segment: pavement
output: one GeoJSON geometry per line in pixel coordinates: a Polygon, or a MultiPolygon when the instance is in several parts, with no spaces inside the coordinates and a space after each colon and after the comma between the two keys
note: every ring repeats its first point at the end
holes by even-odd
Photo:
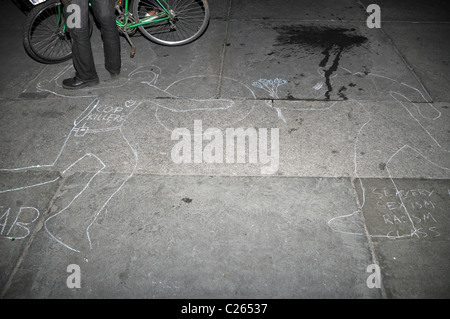
{"type": "Polygon", "coordinates": [[[353,0],[329,1],[209,0],[212,18],[206,33],[194,43],[180,47],[159,46],[138,35],[132,38],[137,48],[136,56],[131,60],[127,40],[121,37],[123,66],[120,78],[111,80],[105,70],[99,30],[95,28],[91,38],[101,84],[73,92],[61,88],[62,80],[75,74],[70,61],[46,66],[29,58],[22,45],[22,25],[27,17],[8,0],[0,0],[0,7],[8,16],[1,21],[0,134],[0,284],[1,298],[46,298],[271,299],[324,298],[353,299],[450,298],[450,108],[450,9],[447,1],[385,1],[353,0]],[[377,3],[381,10],[381,28],[368,28],[366,7],[377,3]]]}

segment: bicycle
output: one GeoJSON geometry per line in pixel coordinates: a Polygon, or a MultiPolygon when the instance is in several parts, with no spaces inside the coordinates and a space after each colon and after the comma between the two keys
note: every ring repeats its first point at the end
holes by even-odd
{"type": "MultiPolygon", "coordinates": [[[[210,15],[209,6],[206,0],[117,0],[115,4],[116,12],[116,23],[120,33],[126,38],[131,47],[130,57],[134,57],[136,49],[130,38],[139,30],[146,38],[160,45],[178,46],[190,43],[199,38],[205,31],[209,23],[210,15]]],[[[39,62],[49,64],[64,62],[72,57],[70,33],[65,23],[64,6],[59,0],[48,0],[33,8],[28,15],[25,24],[23,36],[24,47],[29,55],[39,62]]],[[[90,31],[93,31],[93,21],[90,21],[90,31]]]]}

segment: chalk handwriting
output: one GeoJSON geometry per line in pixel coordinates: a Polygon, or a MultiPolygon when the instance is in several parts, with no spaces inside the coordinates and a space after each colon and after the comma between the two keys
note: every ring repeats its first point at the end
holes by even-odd
{"type": "Polygon", "coordinates": [[[20,207],[19,210],[11,209],[10,207],[0,206],[0,237],[7,238],[13,240],[26,238],[30,233],[29,226],[38,220],[40,213],[38,209],[33,207],[20,207]]]}

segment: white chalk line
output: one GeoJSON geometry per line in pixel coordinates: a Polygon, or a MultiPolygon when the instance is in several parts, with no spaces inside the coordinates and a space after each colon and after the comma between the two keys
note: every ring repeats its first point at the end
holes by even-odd
{"type": "MultiPolygon", "coordinates": [[[[351,75],[368,75],[378,93],[379,89],[373,77],[385,79],[391,81],[391,85],[396,83],[415,91],[419,94],[431,109],[435,111],[437,115],[433,117],[425,116],[418,105],[399,92],[389,91],[390,96],[400,103],[410,116],[415,120],[441,151],[446,152],[450,152],[441,146],[441,145],[404,104],[395,95],[402,97],[414,106],[422,118],[430,120],[436,120],[441,117],[441,112],[424,96],[420,90],[402,82],[399,82],[391,78],[381,75],[371,73],[367,74],[360,72],[352,73],[350,70],[340,67],[351,75]]],[[[358,210],[351,213],[331,218],[327,223],[330,228],[335,231],[347,234],[363,236],[368,233],[361,232],[353,232],[343,231],[336,228],[332,224],[339,219],[349,218],[361,213],[366,201],[366,191],[361,178],[358,173],[357,149],[361,133],[372,120],[370,114],[363,104],[354,99],[349,98],[349,100],[355,102],[369,115],[369,119],[360,127],[356,135],[354,146],[354,153],[353,157],[355,178],[359,180],[360,185],[362,192],[362,201],[361,206],[358,210]]],[[[407,210],[390,170],[388,166],[393,158],[406,148],[409,148],[417,153],[431,164],[444,170],[450,170],[449,168],[443,167],[432,161],[413,147],[409,145],[405,145],[391,155],[386,164],[388,173],[388,177],[399,195],[402,206],[405,207],[405,212],[411,224],[413,231],[410,235],[395,236],[389,235],[369,234],[369,236],[374,237],[397,238],[412,237],[413,234],[418,231],[410,214],[407,210]]],[[[254,86],[262,89],[269,93],[270,97],[274,98],[278,98],[278,85],[271,85],[277,81],[273,80],[261,79],[257,82],[254,82],[254,86]]],[[[327,108],[291,108],[281,107],[277,109],[277,116],[286,123],[286,121],[280,109],[289,109],[289,111],[328,111],[336,105],[337,101],[327,108]]],[[[323,87],[318,82],[313,88],[317,90],[323,87]]],[[[318,69],[319,75],[323,76],[320,69],[318,69]]],[[[283,82],[278,82],[283,84],[287,81],[283,80],[283,82]]],[[[333,77],[337,76],[336,73],[333,77]]]]}
{"type": "MultiPolygon", "coordinates": [[[[141,105],[148,102],[156,105],[155,116],[161,126],[166,130],[170,129],[158,118],[158,111],[160,107],[171,112],[180,113],[198,111],[208,111],[227,110],[235,106],[235,102],[230,99],[188,99],[193,103],[203,103],[209,101],[219,102],[223,106],[211,108],[197,108],[182,110],[166,106],[160,103],[156,103],[153,99],[144,99],[136,104],[135,100],[129,100],[125,103],[131,102],[136,106],[127,114],[124,120],[119,126],[113,128],[118,130],[134,156],[135,162],[130,173],[120,185],[94,214],[91,221],[85,231],[90,250],[92,248],[90,229],[103,210],[107,211],[106,207],[112,199],[123,187],[129,179],[133,177],[138,165],[138,154],[122,131],[122,127],[134,111],[141,105]]],[[[59,97],[74,99],[85,98],[95,98],[82,112],[74,121],[72,130],[70,131],[53,163],[42,165],[32,165],[24,167],[8,169],[0,169],[0,171],[11,172],[40,168],[48,168],[55,167],[64,152],[69,141],[75,136],[74,131],[80,123],[86,120],[93,111],[98,107],[101,100],[99,96],[94,94],[72,96],[59,93],[42,86],[46,83],[55,83],[57,88],[62,88],[56,81],[71,68],[71,64],[65,67],[49,81],[42,81],[37,84],[37,91],[45,91],[59,97]]],[[[195,78],[206,77],[210,77],[205,75],[192,76],[181,79],[170,84],[164,89],[160,89],[155,85],[161,73],[161,69],[154,65],[140,67],[130,72],[126,81],[119,85],[95,87],[95,90],[112,89],[122,87],[131,83],[132,78],[141,74],[152,74],[152,79],[149,81],[139,81],[139,83],[152,87],[163,92],[173,99],[179,99],[179,97],[169,92],[170,88],[177,83],[195,78]],[[155,68],[158,72],[154,73],[155,68]]],[[[71,246],[55,236],[48,228],[47,223],[70,208],[75,201],[88,189],[94,179],[106,168],[106,164],[98,156],[93,153],[87,153],[78,159],[61,172],[63,176],[68,170],[87,157],[94,157],[102,166],[89,180],[80,192],[74,196],[67,206],[61,210],[47,218],[44,222],[45,229],[51,238],[73,252],[80,253],[81,251],[71,246]]],[[[17,191],[41,186],[52,183],[62,178],[61,176],[52,180],[27,186],[0,191],[2,193],[17,191]]],[[[232,78],[223,77],[236,83],[246,88],[255,101],[256,99],[254,92],[246,85],[232,78]]],[[[255,106],[254,104],[250,110],[236,121],[240,121],[247,117],[253,110],[255,106]]],[[[94,133],[103,132],[108,132],[109,128],[102,129],[93,129],[94,133]]],[[[90,87],[89,91],[94,90],[90,87]]]]}
{"type": "MultiPolygon", "coordinates": [[[[386,168],[388,172],[388,177],[393,185],[407,216],[412,228],[411,234],[397,235],[395,236],[387,234],[369,234],[370,237],[377,238],[386,238],[390,239],[407,238],[411,238],[419,230],[414,223],[410,213],[406,207],[405,203],[392,175],[389,164],[398,154],[406,148],[409,148],[418,154],[432,165],[441,169],[450,171],[450,168],[444,167],[432,161],[427,157],[412,146],[406,144],[401,147],[393,154],[389,158],[386,164],[386,168]]],[[[361,132],[364,130],[365,126],[371,122],[370,114],[364,107],[362,103],[352,99],[354,101],[361,105],[361,106],[369,115],[369,120],[362,125],[359,130],[356,137],[354,147],[354,170],[355,178],[359,180],[360,185],[362,192],[362,200],[361,207],[356,211],[352,213],[335,217],[331,219],[327,223],[331,229],[337,232],[354,235],[366,235],[368,234],[342,231],[337,229],[331,225],[336,220],[351,217],[362,212],[366,199],[366,191],[361,178],[358,173],[357,152],[357,146],[361,132]]],[[[433,120],[440,118],[442,113],[431,104],[418,89],[404,83],[400,83],[400,84],[405,86],[418,92],[431,108],[435,110],[438,114],[437,116],[431,118],[423,115],[418,106],[400,92],[389,91],[390,96],[395,99],[420,126],[442,152],[449,152],[449,150],[444,149],[440,144],[405,105],[393,95],[396,94],[401,96],[415,106],[422,117],[426,119],[433,120]]],[[[377,77],[384,78],[394,82],[399,82],[387,77],[374,74],[369,74],[377,77]]],[[[373,83],[378,91],[378,88],[375,82],[370,78],[373,83]]],[[[353,75],[358,73],[351,73],[348,69],[344,69],[353,75]]]]}
{"type": "MultiPolygon", "coordinates": [[[[226,99],[219,99],[219,101],[223,102],[225,106],[212,108],[196,108],[183,110],[172,108],[152,100],[143,100],[139,105],[143,102],[149,102],[157,106],[155,112],[155,116],[161,126],[166,130],[170,130],[161,120],[158,116],[158,111],[160,107],[171,112],[180,113],[196,111],[207,111],[226,110],[234,106],[234,101],[226,99]]],[[[357,152],[357,146],[360,134],[371,120],[371,118],[360,127],[356,137],[354,147],[354,171],[356,178],[360,180],[360,183],[363,194],[363,198],[360,210],[354,212],[350,214],[335,217],[330,219],[328,223],[331,229],[343,233],[357,235],[363,235],[363,233],[356,233],[341,231],[334,228],[330,224],[337,219],[353,216],[361,211],[364,206],[366,196],[364,187],[358,173],[357,152]]],[[[132,151],[135,157],[135,163],[132,172],[113,194],[108,199],[96,213],[92,221],[87,228],[86,232],[90,247],[92,248],[89,229],[95,221],[98,216],[114,196],[133,175],[138,163],[138,155],[124,135],[121,129],[124,121],[119,128],[120,133],[132,151]]],[[[420,115],[424,118],[434,120],[439,118],[441,114],[430,102],[429,105],[439,114],[432,118],[424,116],[418,106],[402,94],[394,91],[390,91],[390,95],[403,106],[412,118],[416,120],[425,132],[429,135],[439,148],[447,152],[409,110],[403,103],[393,95],[397,94],[415,105],[420,115]]],[[[187,77],[173,82],[164,89],[160,89],[155,85],[159,76],[160,75],[150,70],[155,75],[151,81],[141,81],[140,83],[148,85],[164,92],[173,98],[179,98],[168,91],[169,89],[176,84],[184,80],[203,77],[202,75],[187,77]]],[[[405,145],[390,157],[386,165],[390,179],[398,193],[398,189],[395,183],[388,165],[395,156],[402,150],[407,147],[416,152],[430,163],[442,169],[448,170],[448,168],[442,167],[433,162],[414,148],[408,145],[405,145]]],[[[69,134],[66,139],[56,159],[52,164],[42,165],[37,165],[13,169],[0,169],[0,171],[15,171],[33,168],[52,167],[56,164],[72,134],[69,134]]],[[[277,116],[286,123],[280,109],[288,109],[291,111],[324,111],[329,110],[336,105],[337,101],[326,108],[291,108],[281,107],[277,108],[277,116]]],[[[138,68],[129,73],[128,79],[123,83],[119,85],[98,87],[100,89],[122,87],[131,81],[132,76],[149,72],[147,66],[138,68]]],[[[98,105],[99,100],[94,100],[80,115],[74,122],[74,126],[85,120],[98,105]],[[82,115],[87,112],[85,116],[82,115]]],[[[91,182],[105,167],[102,167],[89,181],[80,193],[76,195],[69,204],[62,210],[48,219],[52,218],[66,210],[89,186],[91,182]]],[[[99,97],[94,95],[68,96],[44,88],[38,87],[39,90],[46,91],[55,95],[67,98],[94,97],[99,97]]],[[[54,182],[62,177],[59,177],[53,180],[29,186],[2,191],[0,193],[20,190],[43,185],[54,182]]],[[[278,87],[272,88],[266,86],[262,89],[266,90],[273,99],[278,99],[278,87]]],[[[93,156],[104,165],[100,158],[93,154],[86,154],[67,168],[63,173],[86,156],[93,156]]],[[[55,81],[70,68],[70,65],[61,70],[50,82],[55,81]]],[[[254,100],[256,97],[252,90],[247,86],[234,79],[227,78],[245,87],[252,93],[254,100]]],[[[426,100],[422,93],[417,89],[406,84],[402,83],[400,84],[416,91],[426,100]]],[[[71,250],[79,252],[79,251],[59,241],[53,234],[49,234],[56,240],[71,250]]],[[[193,103],[211,100],[217,101],[218,99],[209,99],[191,99],[193,103]]],[[[374,74],[369,75],[384,78],[394,82],[398,82],[390,78],[374,74]]],[[[244,119],[253,111],[254,104],[250,111],[237,121],[244,119]]],[[[383,237],[392,238],[392,236],[384,235],[369,235],[373,237],[383,237]]],[[[408,212],[406,212],[414,228],[414,224],[408,212]]],[[[353,100],[363,107],[364,110],[367,111],[360,102],[353,100]]],[[[149,66],[160,70],[157,66],[149,66]]],[[[371,79],[377,90],[376,83],[371,79]]],[[[348,69],[342,68],[348,72],[351,73],[348,69]]],[[[127,115],[127,117],[131,115],[132,112],[127,115]]],[[[361,72],[353,73],[355,75],[361,72]]]]}

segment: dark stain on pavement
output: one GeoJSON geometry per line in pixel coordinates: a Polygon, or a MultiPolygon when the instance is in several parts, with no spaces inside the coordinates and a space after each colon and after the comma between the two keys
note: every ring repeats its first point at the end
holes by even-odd
{"type": "Polygon", "coordinates": [[[337,70],[342,54],[353,47],[360,46],[369,40],[366,37],[356,34],[355,29],[339,28],[334,28],[323,26],[287,25],[273,27],[278,34],[274,46],[295,46],[296,48],[301,48],[309,52],[310,48],[315,51],[320,50],[323,55],[323,58],[318,65],[323,69],[327,91],[325,94],[326,100],[330,99],[330,92],[333,90],[331,85],[330,76],[337,70]],[[331,56],[334,56],[330,66],[326,68],[331,56]]]}
{"type": "Polygon", "coordinates": [[[186,197],[181,199],[183,200],[182,201],[188,204],[192,202],[192,199],[186,197]]]}

